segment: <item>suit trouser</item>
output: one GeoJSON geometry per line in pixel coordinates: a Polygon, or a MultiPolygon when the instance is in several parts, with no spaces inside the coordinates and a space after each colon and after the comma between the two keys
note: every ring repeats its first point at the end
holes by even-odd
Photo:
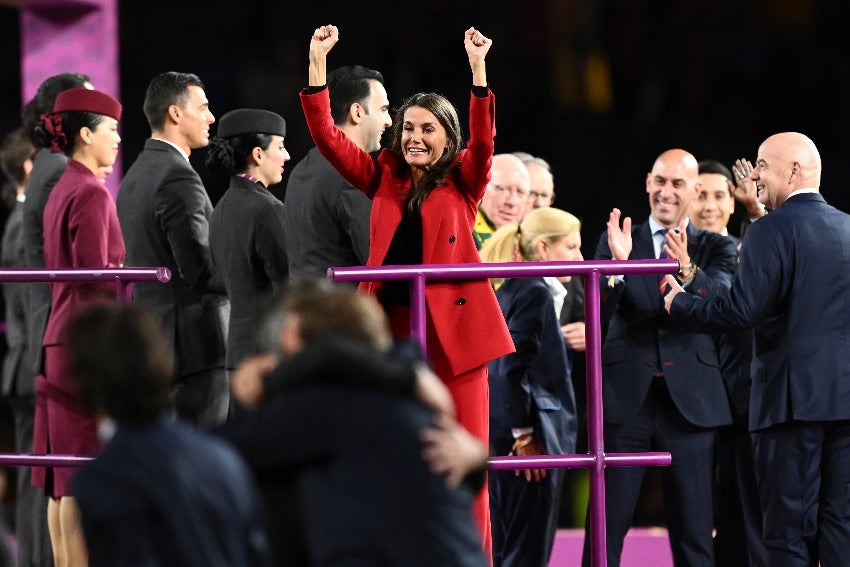
{"type": "Polygon", "coordinates": [[[223,423],[227,420],[230,401],[229,390],[229,372],[223,367],[197,372],[180,376],[172,391],[171,397],[176,415],[202,428],[210,429],[223,423]]]}
{"type": "Polygon", "coordinates": [[[716,490],[715,547],[715,559],[717,564],[726,567],[768,567],[767,551],[762,538],[762,516],[757,484],[751,439],[747,429],[748,415],[736,417],[735,424],[719,428],[715,452],[717,468],[716,490]]]}
{"type": "Polygon", "coordinates": [[[547,567],[554,541],[552,537],[557,521],[560,487],[564,478],[560,470],[547,470],[547,476],[539,482],[527,481],[522,473],[517,477],[514,471],[490,471],[489,476],[489,485],[494,567],[547,567]]]}
{"type": "Polygon", "coordinates": [[[764,537],[771,567],[800,566],[817,566],[819,561],[823,567],[847,565],[850,552],[850,421],[829,422],[793,422],[778,425],[752,433],[755,462],[760,496],[764,513],[764,537]]]}
{"type": "MultiPolygon", "coordinates": [[[[714,567],[712,534],[713,524],[712,492],[713,453],[715,429],[698,427],[687,422],[676,407],[665,388],[652,387],[637,414],[626,424],[605,424],[605,452],[644,452],[652,450],[669,451],[672,456],[671,465],[662,470],[662,486],[668,530],[674,562],[677,567],[714,567]]],[[[626,534],[631,525],[644,474],[644,467],[614,467],[606,469],[606,534],[608,567],[618,567],[626,534]]],[[[586,532],[582,565],[590,565],[589,538],[586,532]]]]}

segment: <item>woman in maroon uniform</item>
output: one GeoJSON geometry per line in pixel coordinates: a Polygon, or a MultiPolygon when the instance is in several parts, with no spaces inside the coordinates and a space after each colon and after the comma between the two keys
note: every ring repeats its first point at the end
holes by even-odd
{"type": "MultiPolygon", "coordinates": [[[[38,135],[50,140],[53,151],[62,151],[70,158],[66,170],[52,190],[44,211],[44,254],[46,269],[95,268],[120,267],[124,261],[125,249],[113,199],[98,175],[99,170],[113,164],[117,155],[119,143],[118,124],[121,114],[121,103],[105,93],[83,88],[75,88],[59,93],[52,112],[43,116],[38,135]]],[[[45,358],[44,375],[37,377],[37,400],[33,448],[35,453],[85,455],[94,454],[99,447],[95,420],[82,408],[77,391],[67,372],[67,353],[62,331],[69,318],[82,307],[98,301],[115,301],[115,283],[56,282],[51,284],[52,306],[43,341],[45,358]]],[[[70,479],[76,469],[68,467],[38,468],[32,471],[32,485],[43,487],[49,498],[48,521],[56,566],[85,564],[85,551],[76,504],[70,496],[70,479]]]]}

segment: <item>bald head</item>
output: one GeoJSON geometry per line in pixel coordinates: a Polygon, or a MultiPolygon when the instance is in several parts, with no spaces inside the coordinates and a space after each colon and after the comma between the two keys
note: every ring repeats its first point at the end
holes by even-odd
{"type": "Polygon", "coordinates": [[[699,182],[698,177],[699,170],[697,161],[694,156],[685,150],[677,149],[672,149],[664,152],[656,159],[651,172],[647,174],[646,183],[646,189],[651,209],[651,215],[658,223],[667,228],[673,228],[687,215],[691,201],[698,195],[699,182]]]}
{"type": "Polygon", "coordinates": [[[529,203],[530,186],[531,182],[527,168],[519,158],[511,154],[498,154],[493,156],[491,168],[491,177],[481,201],[480,207],[484,213],[497,228],[509,224],[519,223],[525,213],[529,203]]]}
{"type": "Polygon", "coordinates": [[[793,132],[786,132],[770,136],[760,145],[753,177],[757,184],[759,201],[771,209],[775,209],[782,205],[791,193],[800,189],[818,189],[820,184],[821,170],[821,160],[817,148],[811,139],[801,133],[793,132]]]}

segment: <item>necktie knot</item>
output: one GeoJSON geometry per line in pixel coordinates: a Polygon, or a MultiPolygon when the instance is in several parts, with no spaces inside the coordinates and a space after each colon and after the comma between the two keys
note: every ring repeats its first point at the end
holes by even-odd
{"type": "Polygon", "coordinates": [[[665,235],[666,237],[667,229],[663,229],[656,230],[655,234],[659,237],[658,239],[660,243],[659,248],[659,252],[658,259],[665,259],[668,257],[664,249],[664,245],[666,241],[665,235]]]}

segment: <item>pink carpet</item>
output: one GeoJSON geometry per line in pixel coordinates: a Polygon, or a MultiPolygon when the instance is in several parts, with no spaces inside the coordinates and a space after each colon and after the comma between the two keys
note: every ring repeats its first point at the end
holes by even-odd
{"type": "MultiPolygon", "coordinates": [[[[673,563],[666,528],[632,528],[625,539],[621,567],[672,567],[673,563]]],[[[584,533],[584,529],[559,529],[557,535],[549,567],[572,567],[581,565],[581,561],[584,533]]]]}

